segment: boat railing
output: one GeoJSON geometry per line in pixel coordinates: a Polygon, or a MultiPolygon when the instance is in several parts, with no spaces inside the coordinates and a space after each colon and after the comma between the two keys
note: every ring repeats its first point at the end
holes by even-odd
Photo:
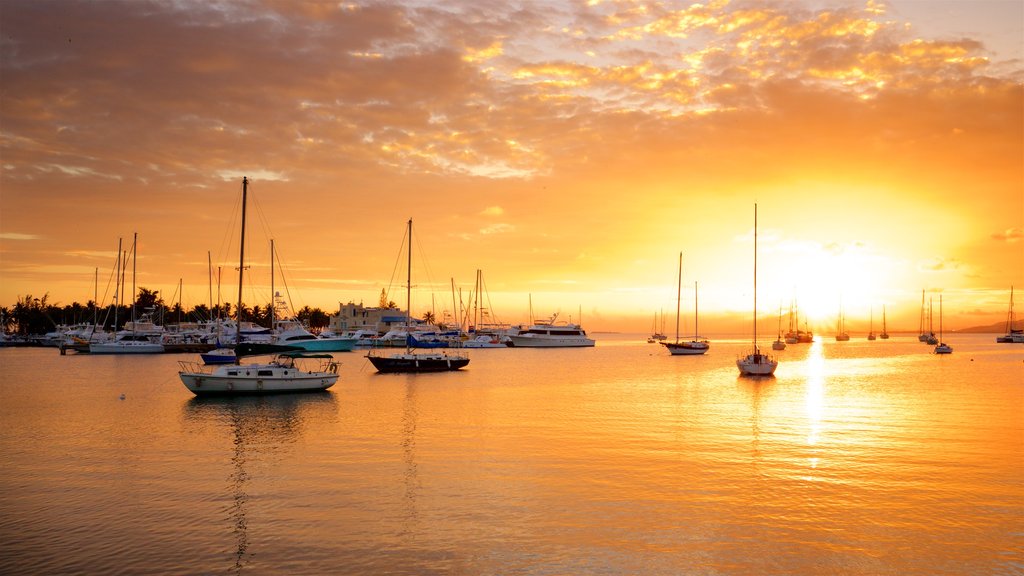
{"type": "Polygon", "coordinates": [[[196,373],[211,374],[213,370],[216,366],[212,365],[207,365],[199,361],[191,360],[178,360],[179,372],[190,373],[196,373]]]}

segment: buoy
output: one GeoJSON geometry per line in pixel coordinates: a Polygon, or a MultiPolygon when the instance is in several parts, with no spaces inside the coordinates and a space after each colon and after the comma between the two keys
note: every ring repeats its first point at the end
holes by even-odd
{"type": "Polygon", "coordinates": [[[125,400],[126,396],[124,393],[122,393],[119,398],[121,400],[125,400]]]}

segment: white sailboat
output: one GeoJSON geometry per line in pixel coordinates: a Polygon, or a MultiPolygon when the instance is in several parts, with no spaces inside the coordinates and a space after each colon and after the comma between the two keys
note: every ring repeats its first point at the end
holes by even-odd
{"type": "MultiPolygon", "coordinates": [[[[235,348],[235,364],[213,366],[194,361],[179,361],[179,376],[186,388],[198,396],[264,394],[323,391],[335,384],[339,377],[337,371],[338,365],[330,354],[316,354],[292,350],[283,352],[267,363],[237,364],[244,356],[268,355],[274,346],[264,344],[246,344],[242,342],[241,318],[244,269],[246,206],[248,179],[243,177],[243,185],[238,298],[237,313],[238,330],[237,335],[238,342],[235,348]],[[316,363],[312,367],[305,364],[316,363]]],[[[280,345],[279,349],[289,349],[280,345]]]]}
{"type": "MultiPolygon", "coordinates": [[[[131,308],[132,320],[125,325],[125,330],[118,332],[114,340],[98,342],[90,342],[88,351],[93,354],[148,354],[161,353],[165,351],[164,346],[158,341],[154,342],[145,335],[138,333],[135,318],[134,284],[137,243],[137,232],[132,245],[133,273],[133,300],[131,308]]],[[[116,308],[115,304],[115,331],[117,325],[116,308]]]]}
{"type": "Polygon", "coordinates": [[[680,251],[679,258],[679,277],[677,289],[676,337],[675,342],[661,342],[670,352],[673,355],[701,355],[707,352],[709,348],[709,343],[707,339],[703,339],[699,338],[698,323],[697,296],[697,285],[695,282],[695,303],[694,326],[694,335],[692,340],[688,341],[680,341],[679,336],[680,305],[681,287],[681,274],[682,254],[680,251]]]}
{"type": "Polygon", "coordinates": [[[781,330],[781,323],[782,305],[780,301],[778,321],[777,339],[773,342],[772,346],[773,350],[779,351],[786,350],[787,342],[783,340],[783,336],[781,330]]]}
{"type": "Polygon", "coordinates": [[[842,301],[840,301],[840,308],[837,323],[837,331],[835,337],[835,341],[849,341],[850,338],[845,326],[845,315],[843,310],[842,301]]]}
{"type": "Polygon", "coordinates": [[[756,305],[757,297],[757,206],[755,203],[754,218],[754,283],[753,306],[753,328],[752,351],[745,356],[737,359],[736,363],[741,375],[758,376],[764,376],[773,375],[779,363],[773,356],[761,353],[757,344],[757,310],[756,305]]]}
{"type": "Polygon", "coordinates": [[[1006,324],[1006,334],[996,337],[996,343],[1024,343],[1024,329],[1014,329],[1015,321],[1013,295],[1013,286],[1011,286],[1009,309],[1006,324]]]}

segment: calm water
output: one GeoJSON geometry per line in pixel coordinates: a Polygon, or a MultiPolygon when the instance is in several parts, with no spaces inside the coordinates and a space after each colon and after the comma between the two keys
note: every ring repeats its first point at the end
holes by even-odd
{"type": "Polygon", "coordinates": [[[342,380],[326,394],[197,401],[177,379],[177,357],[60,356],[54,349],[0,349],[0,573],[247,574],[1024,574],[1024,345],[995,345],[993,335],[951,337],[955,354],[942,358],[911,338],[789,346],[773,380],[740,379],[733,360],[746,344],[717,341],[707,357],[674,357],[636,337],[601,336],[593,350],[471,350],[472,364],[461,374],[377,375],[359,353],[342,354],[342,380]]]}

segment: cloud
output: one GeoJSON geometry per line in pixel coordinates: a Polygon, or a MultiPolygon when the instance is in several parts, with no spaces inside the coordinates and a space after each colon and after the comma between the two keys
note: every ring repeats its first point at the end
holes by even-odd
{"type": "Polygon", "coordinates": [[[1024,229],[1020,228],[1009,228],[1003,231],[994,233],[991,236],[992,239],[1010,243],[1015,243],[1024,239],[1024,229]]]}
{"type": "Polygon", "coordinates": [[[934,258],[923,261],[918,264],[918,270],[924,272],[937,272],[958,270],[962,268],[962,263],[953,259],[934,258]]]}
{"type": "Polygon", "coordinates": [[[499,234],[511,232],[516,229],[513,225],[505,223],[497,223],[486,227],[479,230],[480,234],[485,235],[499,234]]]}
{"type": "Polygon", "coordinates": [[[41,238],[40,236],[32,234],[14,233],[0,233],[0,239],[7,240],[25,241],[28,240],[36,240],[41,238]]]}
{"type": "Polygon", "coordinates": [[[499,216],[504,214],[503,208],[499,206],[489,206],[479,213],[485,216],[499,216]]]}

